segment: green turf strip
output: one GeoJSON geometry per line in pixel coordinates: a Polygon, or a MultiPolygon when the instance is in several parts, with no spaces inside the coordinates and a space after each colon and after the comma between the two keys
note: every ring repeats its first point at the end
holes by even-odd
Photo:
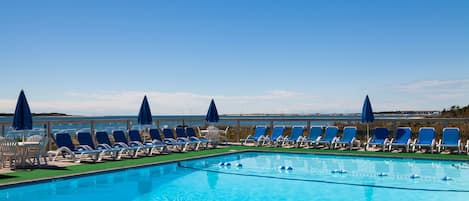
{"type": "Polygon", "coordinates": [[[375,152],[353,151],[329,150],[310,149],[282,148],[258,147],[230,146],[230,147],[216,149],[197,151],[182,153],[175,153],[164,155],[160,155],[149,157],[144,157],[133,159],[125,159],[118,161],[108,161],[92,164],[85,163],[66,167],[62,169],[46,169],[20,170],[10,173],[0,175],[0,185],[13,182],[18,182],[49,178],[90,172],[107,170],[160,163],[186,159],[196,157],[201,157],[216,154],[228,153],[232,150],[241,151],[245,151],[249,150],[258,151],[286,152],[305,153],[350,155],[388,157],[411,158],[449,160],[462,160],[469,161],[469,156],[465,154],[460,155],[450,154],[405,153],[375,152]]]}

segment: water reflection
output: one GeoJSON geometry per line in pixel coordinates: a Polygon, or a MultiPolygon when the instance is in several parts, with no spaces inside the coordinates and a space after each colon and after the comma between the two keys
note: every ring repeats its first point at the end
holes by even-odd
{"type": "Polygon", "coordinates": [[[206,172],[208,184],[210,188],[210,189],[215,190],[218,182],[218,177],[219,177],[218,173],[208,172],[208,171],[206,172]]]}

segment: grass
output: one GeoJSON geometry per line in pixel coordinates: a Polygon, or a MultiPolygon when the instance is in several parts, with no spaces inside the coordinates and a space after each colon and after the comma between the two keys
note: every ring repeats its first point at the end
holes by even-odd
{"type": "Polygon", "coordinates": [[[134,159],[126,159],[118,161],[108,161],[92,164],[81,164],[55,169],[35,169],[30,171],[26,170],[20,170],[10,173],[0,175],[0,185],[5,185],[10,183],[25,182],[50,178],[54,178],[94,172],[99,171],[113,170],[118,169],[169,162],[197,157],[201,157],[219,154],[228,153],[232,150],[241,151],[247,151],[251,150],[256,151],[287,152],[304,153],[327,154],[343,155],[366,156],[388,157],[409,158],[431,159],[444,160],[460,160],[469,161],[469,155],[437,154],[405,153],[375,152],[353,151],[330,150],[308,149],[293,149],[264,147],[253,147],[231,146],[229,147],[194,152],[176,153],[151,157],[145,157],[134,159]]]}

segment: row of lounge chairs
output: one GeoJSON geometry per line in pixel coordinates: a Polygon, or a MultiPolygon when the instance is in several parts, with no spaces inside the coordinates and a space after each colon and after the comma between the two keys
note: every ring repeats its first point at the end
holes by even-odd
{"type": "Polygon", "coordinates": [[[60,157],[63,159],[70,159],[76,162],[80,162],[84,158],[91,160],[93,162],[100,161],[105,157],[113,160],[117,160],[121,159],[123,155],[131,158],[135,158],[141,155],[150,156],[154,154],[166,154],[174,151],[181,152],[185,152],[191,150],[198,150],[201,148],[208,148],[209,144],[216,145],[215,141],[209,140],[204,137],[197,137],[194,128],[190,127],[178,127],[174,129],[176,136],[171,128],[165,128],[161,130],[157,128],[151,128],[148,130],[151,140],[146,140],[142,139],[140,130],[129,130],[126,132],[123,130],[112,130],[113,144],[107,131],[94,131],[95,141],[93,139],[93,134],[88,130],[79,130],[76,134],[78,145],[77,146],[73,143],[71,135],[67,132],[60,132],[55,134],[55,141],[57,146],[56,150],[48,152],[49,160],[56,160],[60,157]]]}
{"type": "MultiPolygon", "coordinates": [[[[344,146],[351,150],[356,142],[357,128],[353,126],[344,127],[341,137],[339,134],[339,129],[335,126],[329,126],[324,129],[320,126],[311,126],[307,135],[303,135],[305,128],[304,126],[294,126],[292,127],[290,136],[285,135],[285,126],[274,126],[271,135],[267,135],[267,127],[259,125],[255,129],[254,133],[245,138],[240,140],[242,145],[246,143],[253,143],[257,146],[307,147],[308,148],[322,146],[332,149],[344,146]]],[[[442,137],[437,144],[435,128],[429,127],[423,127],[419,129],[418,136],[413,140],[411,128],[407,127],[397,127],[392,137],[388,128],[378,127],[373,130],[373,135],[364,145],[365,151],[372,147],[381,147],[382,151],[392,151],[402,147],[406,152],[420,150],[423,148],[429,149],[432,154],[436,148],[438,152],[451,148],[457,150],[460,154],[464,148],[469,154],[469,139],[464,147],[461,143],[459,129],[450,127],[442,129],[442,137]]]]}

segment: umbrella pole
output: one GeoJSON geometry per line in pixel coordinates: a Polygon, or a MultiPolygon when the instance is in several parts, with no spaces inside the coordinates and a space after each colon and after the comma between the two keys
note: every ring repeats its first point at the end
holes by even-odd
{"type": "Polygon", "coordinates": [[[367,122],[366,126],[367,124],[367,132],[366,143],[368,143],[369,137],[369,125],[367,122]]]}

